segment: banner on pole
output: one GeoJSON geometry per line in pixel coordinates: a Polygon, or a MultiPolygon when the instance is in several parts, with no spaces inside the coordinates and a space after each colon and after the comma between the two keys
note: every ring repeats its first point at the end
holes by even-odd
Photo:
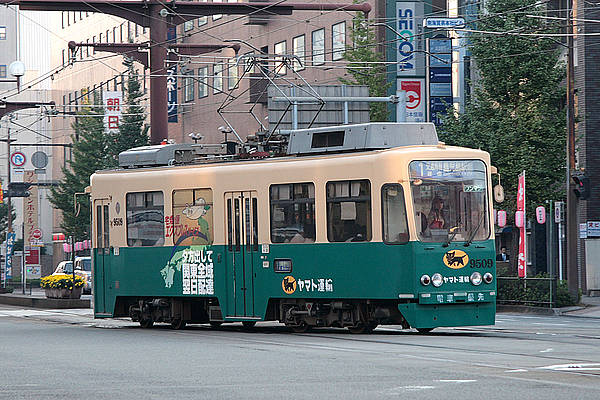
{"type": "Polygon", "coordinates": [[[519,175],[518,180],[517,210],[518,211],[522,211],[523,215],[523,225],[520,229],[519,243],[518,266],[518,277],[523,278],[527,276],[526,266],[527,264],[526,237],[526,213],[525,209],[526,205],[525,186],[525,171],[519,175]]]}

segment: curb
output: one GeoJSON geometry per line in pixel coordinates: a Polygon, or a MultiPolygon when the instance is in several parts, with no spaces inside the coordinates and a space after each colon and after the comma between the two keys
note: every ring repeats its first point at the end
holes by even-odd
{"type": "Polygon", "coordinates": [[[556,315],[560,315],[560,309],[556,309],[548,308],[527,306],[517,305],[497,305],[497,313],[523,313],[543,315],[549,315],[551,316],[556,315]]]}
{"type": "Polygon", "coordinates": [[[36,297],[12,295],[13,294],[0,294],[0,304],[19,306],[38,308],[55,309],[87,308],[91,308],[91,301],[88,299],[55,299],[36,297]]]}

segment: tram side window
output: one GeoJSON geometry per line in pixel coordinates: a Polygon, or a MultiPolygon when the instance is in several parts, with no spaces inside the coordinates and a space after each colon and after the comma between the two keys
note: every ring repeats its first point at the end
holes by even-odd
{"type": "Polygon", "coordinates": [[[403,244],[408,242],[409,237],[407,219],[404,196],[402,186],[398,184],[385,184],[382,188],[382,211],[383,233],[383,239],[386,244],[403,244]]]}
{"type": "Polygon", "coordinates": [[[314,243],[316,235],[315,226],[315,189],[313,183],[297,183],[293,184],[285,184],[271,185],[270,190],[271,226],[271,241],[274,243],[314,243]]]}
{"type": "Polygon", "coordinates": [[[173,191],[173,215],[166,218],[167,226],[166,237],[173,236],[173,241],[175,245],[199,245],[212,244],[214,236],[213,223],[213,197],[211,189],[187,189],[173,191]]]}
{"type": "Polygon", "coordinates": [[[327,234],[329,242],[353,242],[370,241],[372,236],[371,211],[371,203],[370,182],[367,180],[354,180],[350,181],[344,181],[328,182],[326,186],[327,198],[327,234]]]}
{"type": "Polygon", "coordinates": [[[126,195],[127,231],[127,240],[128,246],[136,247],[143,246],[159,246],[164,244],[164,197],[162,192],[156,191],[154,192],[145,192],[129,193],[126,195]]]}

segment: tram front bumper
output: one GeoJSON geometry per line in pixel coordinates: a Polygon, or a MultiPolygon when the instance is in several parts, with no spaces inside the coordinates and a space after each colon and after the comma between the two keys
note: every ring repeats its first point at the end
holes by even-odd
{"type": "Polygon", "coordinates": [[[428,328],[461,326],[494,325],[496,309],[496,291],[482,291],[480,292],[452,292],[420,293],[418,303],[403,303],[397,307],[412,328],[428,328]]]}

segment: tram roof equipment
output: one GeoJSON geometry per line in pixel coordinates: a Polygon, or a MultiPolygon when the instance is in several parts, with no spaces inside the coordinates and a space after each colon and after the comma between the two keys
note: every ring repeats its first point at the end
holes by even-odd
{"type": "MultiPolygon", "coordinates": [[[[287,155],[304,155],[378,150],[404,146],[437,145],[438,141],[435,125],[431,123],[395,123],[379,122],[350,125],[344,125],[295,130],[280,134],[283,139],[287,136],[287,155]]],[[[228,147],[228,143],[216,144],[197,144],[186,143],[145,146],[131,149],[119,154],[119,165],[123,168],[133,168],[187,164],[198,162],[217,161],[237,158],[228,147]]],[[[269,139],[259,145],[266,148],[269,144],[269,139]]],[[[260,149],[253,149],[258,150],[255,154],[266,154],[260,149]]]]}
{"type": "Polygon", "coordinates": [[[292,155],[339,152],[374,150],[405,146],[420,145],[438,145],[438,139],[434,123],[391,123],[381,122],[379,123],[369,123],[295,130],[290,132],[289,143],[287,149],[287,154],[292,155]]]}

